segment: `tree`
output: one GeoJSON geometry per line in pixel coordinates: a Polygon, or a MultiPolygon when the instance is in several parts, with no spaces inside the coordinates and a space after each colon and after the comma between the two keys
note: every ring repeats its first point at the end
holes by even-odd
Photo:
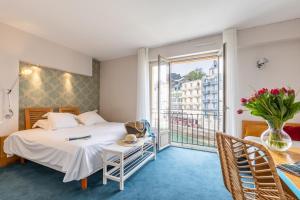
{"type": "Polygon", "coordinates": [[[205,76],[205,73],[201,70],[203,69],[198,69],[194,70],[190,72],[186,75],[185,74],[185,79],[189,81],[200,80],[205,76]]]}
{"type": "Polygon", "coordinates": [[[171,87],[177,89],[181,87],[181,83],[182,79],[181,75],[176,73],[171,73],[171,87]]]}
{"type": "Polygon", "coordinates": [[[176,73],[171,73],[171,80],[180,80],[182,78],[180,74],[176,73]]]}

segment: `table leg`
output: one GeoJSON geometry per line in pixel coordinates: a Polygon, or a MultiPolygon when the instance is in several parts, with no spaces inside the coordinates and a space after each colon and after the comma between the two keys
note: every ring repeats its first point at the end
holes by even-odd
{"type": "Polygon", "coordinates": [[[154,160],[156,160],[157,149],[156,148],[156,139],[154,136],[153,141],[153,150],[154,156],[154,160]]]}
{"type": "Polygon", "coordinates": [[[120,190],[124,190],[124,157],[123,152],[120,156],[120,190]]]}
{"type": "Polygon", "coordinates": [[[106,157],[106,153],[104,150],[103,155],[103,184],[106,185],[107,183],[106,172],[107,174],[107,162],[106,157]]]}

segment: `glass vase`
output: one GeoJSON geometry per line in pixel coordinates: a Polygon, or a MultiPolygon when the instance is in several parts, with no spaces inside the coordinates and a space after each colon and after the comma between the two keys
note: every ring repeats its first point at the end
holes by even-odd
{"type": "Polygon", "coordinates": [[[261,138],[261,139],[265,146],[267,146],[270,150],[275,151],[286,151],[291,147],[292,143],[292,141],[289,135],[283,130],[284,124],[284,123],[279,124],[277,127],[271,122],[267,122],[268,124],[268,129],[262,133],[261,138]]]}

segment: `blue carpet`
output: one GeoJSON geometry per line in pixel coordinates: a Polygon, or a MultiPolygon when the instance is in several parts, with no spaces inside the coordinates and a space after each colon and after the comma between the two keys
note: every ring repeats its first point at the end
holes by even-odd
{"type": "Polygon", "coordinates": [[[62,200],[93,200],[97,199],[126,200],[137,200],[141,199],[154,200],[207,200],[213,199],[218,200],[227,200],[232,198],[224,186],[220,166],[217,154],[179,148],[171,147],[160,152],[156,161],[151,161],[145,166],[128,179],[125,183],[125,191],[120,191],[117,183],[109,180],[106,186],[102,185],[102,170],[89,178],[88,190],[82,191],[80,187],[80,182],[75,181],[68,183],[62,183],[63,174],[37,164],[29,162],[25,165],[16,164],[0,170],[0,199],[3,200],[62,200]]]}

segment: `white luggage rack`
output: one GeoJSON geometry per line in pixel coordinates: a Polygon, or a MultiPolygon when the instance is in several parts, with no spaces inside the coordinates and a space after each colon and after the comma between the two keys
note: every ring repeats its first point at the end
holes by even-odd
{"type": "Polygon", "coordinates": [[[103,150],[103,184],[107,184],[107,179],[116,181],[120,183],[120,190],[124,190],[124,181],[128,178],[150,160],[152,159],[156,160],[156,142],[155,138],[148,137],[141,140],[144,140],[144,144],[139,146],[132,146],[130,147],[122,146],[116,143],[111,145],[106,146],[103,150]],[[109,166],[113,167],[108,169],[108,165],[109,166]]]}

